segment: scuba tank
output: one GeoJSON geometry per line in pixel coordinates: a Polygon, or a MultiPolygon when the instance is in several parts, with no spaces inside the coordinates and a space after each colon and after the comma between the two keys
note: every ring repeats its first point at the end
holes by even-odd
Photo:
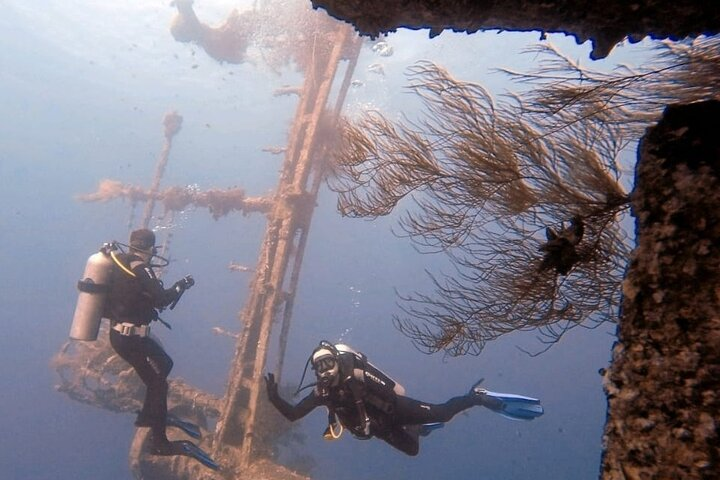
{"type": "Polygon", "coordinates": [[[82,280],[78,281],[77,287],[80,292],[78,298],[69,335],[70,339],[85,341],[93,341],[97,339],[101,320],[103,316],[106,299],[109,289],[110,280],[113,269],[113,261],[110,253],[114,246],[106,243],[99,251],[88,258],[82,280]]]}

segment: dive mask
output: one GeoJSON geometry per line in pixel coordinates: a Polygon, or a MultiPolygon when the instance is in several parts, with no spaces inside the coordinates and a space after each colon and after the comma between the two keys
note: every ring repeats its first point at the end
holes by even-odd
{"type": "Polygon", "coordinates": [[[335,357],[331,355],[323,356],[313,361],[313,368],[315,371],[318,383],[322,387],[327,387],[331,386],[337,377],[339,372],[339,368],[335,357]]]}

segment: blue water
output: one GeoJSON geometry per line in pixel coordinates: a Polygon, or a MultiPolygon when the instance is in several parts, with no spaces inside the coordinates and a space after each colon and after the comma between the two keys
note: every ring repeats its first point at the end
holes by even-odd
{"type": "MultiPolygon", "coordinates": [[[[132,418],[76,403],[53,389],[59,380],[48,362],[66,340],[76,296],[75,284],[87,259],[104,241],[127,239],[131,210],[129,203],[84,204],[74,198],[93,191],[104,177],[148,186],[162,143],[162,118],[173,109],[185,117],[181,132],[176,136],[163,185],[196,185],[201,188],[242,186],[252,196],[271,192],[282,160],[260,149],[285,144],[296,97],[273,97],[273,89],[299,81],[296,72],[273,73],[260,65],[218,64],[197,47],[175,42],[167,28],[175,10],[165,1],[138,2],[5,0],[0,21],[0,193],[0,263],[3,272],[0,293],[3,333],[0,337],[0,407],[5,423],[0,441],[0,477],[7,479],[128,479],[127,452],[133,433],[132,418]]],[[[547,353],[532,359],[515,347],[540,348],[532,334],[513,335],[491,344],[480,357],[454,358],[422,355],[391,325],[390,318],[397,310],[393,291],[430,290],[423,270],[444,267],[444,258],[417,254],[408,242],[391,235],[396,216],[374,221],[342,219],[336,212],[333,193],[321,191],[296,301],[285,373],[287,381],[298,381],[307,356],[320,339],[342,340],[365,352],[371,360],[403,383],[411,396],[435,403],[464,392],[481,376],[492,389],[541,397],[548,413],[533,423],[516,423],[478,409],[464,414],[423,441],[419,457],[409,459],[378,441],[358,442],[347,436],[331,445],[321,439],[326,413],[316,411],[301,422],[308,439],[298,452],[311,455],[316,463],[312,475],[321,480],[477,478],[488,479],[597,479],[606,407],[598,369],[608,366],[613,327],[573,331],[547,353]]],[[[167,318],[175,327],[159,334],[175,362],[173,374],[219,395],[223,392],[234,342],[211,333],[214,326],[238,332],[237,315],[247,294],[250,275],[227,271],[231,261],[254,267],[265,218],[230,215],[215,221],[202,209],[180,214],[174,227],[173,262],[166,276],[173,279],[192,272],[198,283],[167,318]]],[[[489,67],[526,67],[533,58],[517,54],[522,47],[538,39],[536,34],[443,35],[430,41],[425,32],[402,31],[386,39],[396,49],[392,57],[380,57],[367,46],[363,50],[347,105],[349,113],[372,107],[400,111],[411,99],[402,89],[404,68],[420,58],[438,61],[460,78],[483,82],[498,91],[511,87],[502,76],[488,74],[489,67]],[[385,77],[371,71],[368,66],[381,61],[385,77]]],[[[234,5],[246,9],[251,2],[196,1],[196,10],[202,19],[220,20],[234,5]]],[[[554,35],[552,39],[585,59],[590,48],[554,35]]],[[[135,210],[135,222],[143,215],[141,206],[135,210]]]]}

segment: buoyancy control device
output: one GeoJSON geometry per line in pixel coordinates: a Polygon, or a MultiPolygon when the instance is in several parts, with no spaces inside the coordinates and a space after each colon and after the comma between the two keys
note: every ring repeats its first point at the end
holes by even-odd
{"type": "Polygon", "coordinates": [[[83,275],[83,279],[78,282],[77,286],[79,293],[70,331],[69,337],[74,340],[93,341],[97,339],[101,321],[104,311],[113,269],[112,251],[116,248],[111,244],[105,244],[99,251],[88,258],[83,275]]]}
{"type": "Polygon", "coordinates": [[[348,354],[353,357],[352,372],[353,376],[372,390],[374,389],[382,391],[392,390],[397,395],[405,395],[405,388],[377,367],[367,360],[366,356],[345,344],[336,344],[335,347],[340,354],[348,354]]]}

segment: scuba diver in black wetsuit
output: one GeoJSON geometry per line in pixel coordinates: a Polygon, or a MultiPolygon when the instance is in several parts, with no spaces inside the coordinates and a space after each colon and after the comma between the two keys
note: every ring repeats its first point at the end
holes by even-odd
{"type": "Polygon", "coordinates": [[[328,408],[329,424],[325,432],[325,437],[331,439],[339,437],[345,427],[358,439],[379,438],[408,455],[417,455],[419,451],[419,437],[427,435],[430,431],[441,426],[459,413],[474,406],[484,406],[512,419],[530,420],[543,414],[543,408],[537,399],[517,395],[493,393],[479,387],[480,382],[473,386],[468,394],[452,398],[443,404],[430,404],[405,396],[404,388],[370,363],[363,354],[356,352],[346,345],[336,345],[323,341],[314,351],[309,360],[318,380],[311,393],[294,406],[279,397],[277,384],[272,373],[265,377],[269,400],[288,420],[294,421],[303,417],[319,405],[328,408]]]}
{"type": "Polygon", "coordinates": [[[178,281],[171,288],[165,289],[161,281],[157,279],[150,262],[156,253],[154,232],[147,229],[139,229],[131,233],[128,253],[110,252],[115,267],[112,274],[104,314],[111,321],[110,342],[114,350],[134,368],[146,387],[144,402],[135,422],[137,427],[149,427],[151,431],[151,453],[158,455],[182,455],[193,456],[212,468],[217,466],[196,445],[187,441],[170,442],[166,435],[166,425],[173,425],[185,429],[193,425],[168,416],[167,408],[168,376],[173,366],[173,361],[158,342],[150,336],[150,324],[154,319],[162,322],[157,313],[168,306],[173,309],[185,291],[194,285],[194,279],[189,275],[178,281]]]}
{"type": "Polygon", "coordinates": [[[119,356],[132,366],[147,388],[143,405],[134,425],[151,428],[151,441],[150,452],[157,455],[184,455],[194,458],[209,468],[219,470],[219,465],[195,444],[189,441],[169,441],[166,435],[166,426],[177,427],[193,438],[200,438],[201,432],[197,425],[180,419],[167,413],[168,376],[173,366],[172,360],[157,341],[150,337],[150,323],[156,319],[170,328],[157,314],[167,307],[173,309],[185,291],[194,285],[194,279],[188,275],[166,290],[153,271],[153,267],[166,266],[169,262],[156,254],[154,233],[146,228],[132,231],[129,246],[114,241],[104,244],[100,250],[88,258],[83,276],[77,285],[79,292],[69,336],[74,341],[96,341],[103,317],[110,320],[110,343],[119,356]],[[152,258],[158,258],[162,263],[158,265],[151,264],[152,258]],[[128,247],[129,251],[125,252],[123,246],[128,247]]]}
{"type": "Polygon", "coordinates": [[[171,448],[165,432],[167,413],[167,378],[173,366],[173,362],[159,343],[149,336],[150,322],[159,318],[157,309],[162,309],[177,301],[183,292],[194,284],[192,277],[186,277],[167,289],[163,288],[161,281],[157,279],[150,265],[150,261],[155,252],[155,235],[151,230],[142,229],[131,232],[129,253],[119,253],[113,257],[117,266],[110,285],[106,315],[111,320],[110,342],[114,350],[133,367],[146,386],[145,400],[136,420],[135,426],[151,428],[153,453],[163,453],[171,448]]]}

